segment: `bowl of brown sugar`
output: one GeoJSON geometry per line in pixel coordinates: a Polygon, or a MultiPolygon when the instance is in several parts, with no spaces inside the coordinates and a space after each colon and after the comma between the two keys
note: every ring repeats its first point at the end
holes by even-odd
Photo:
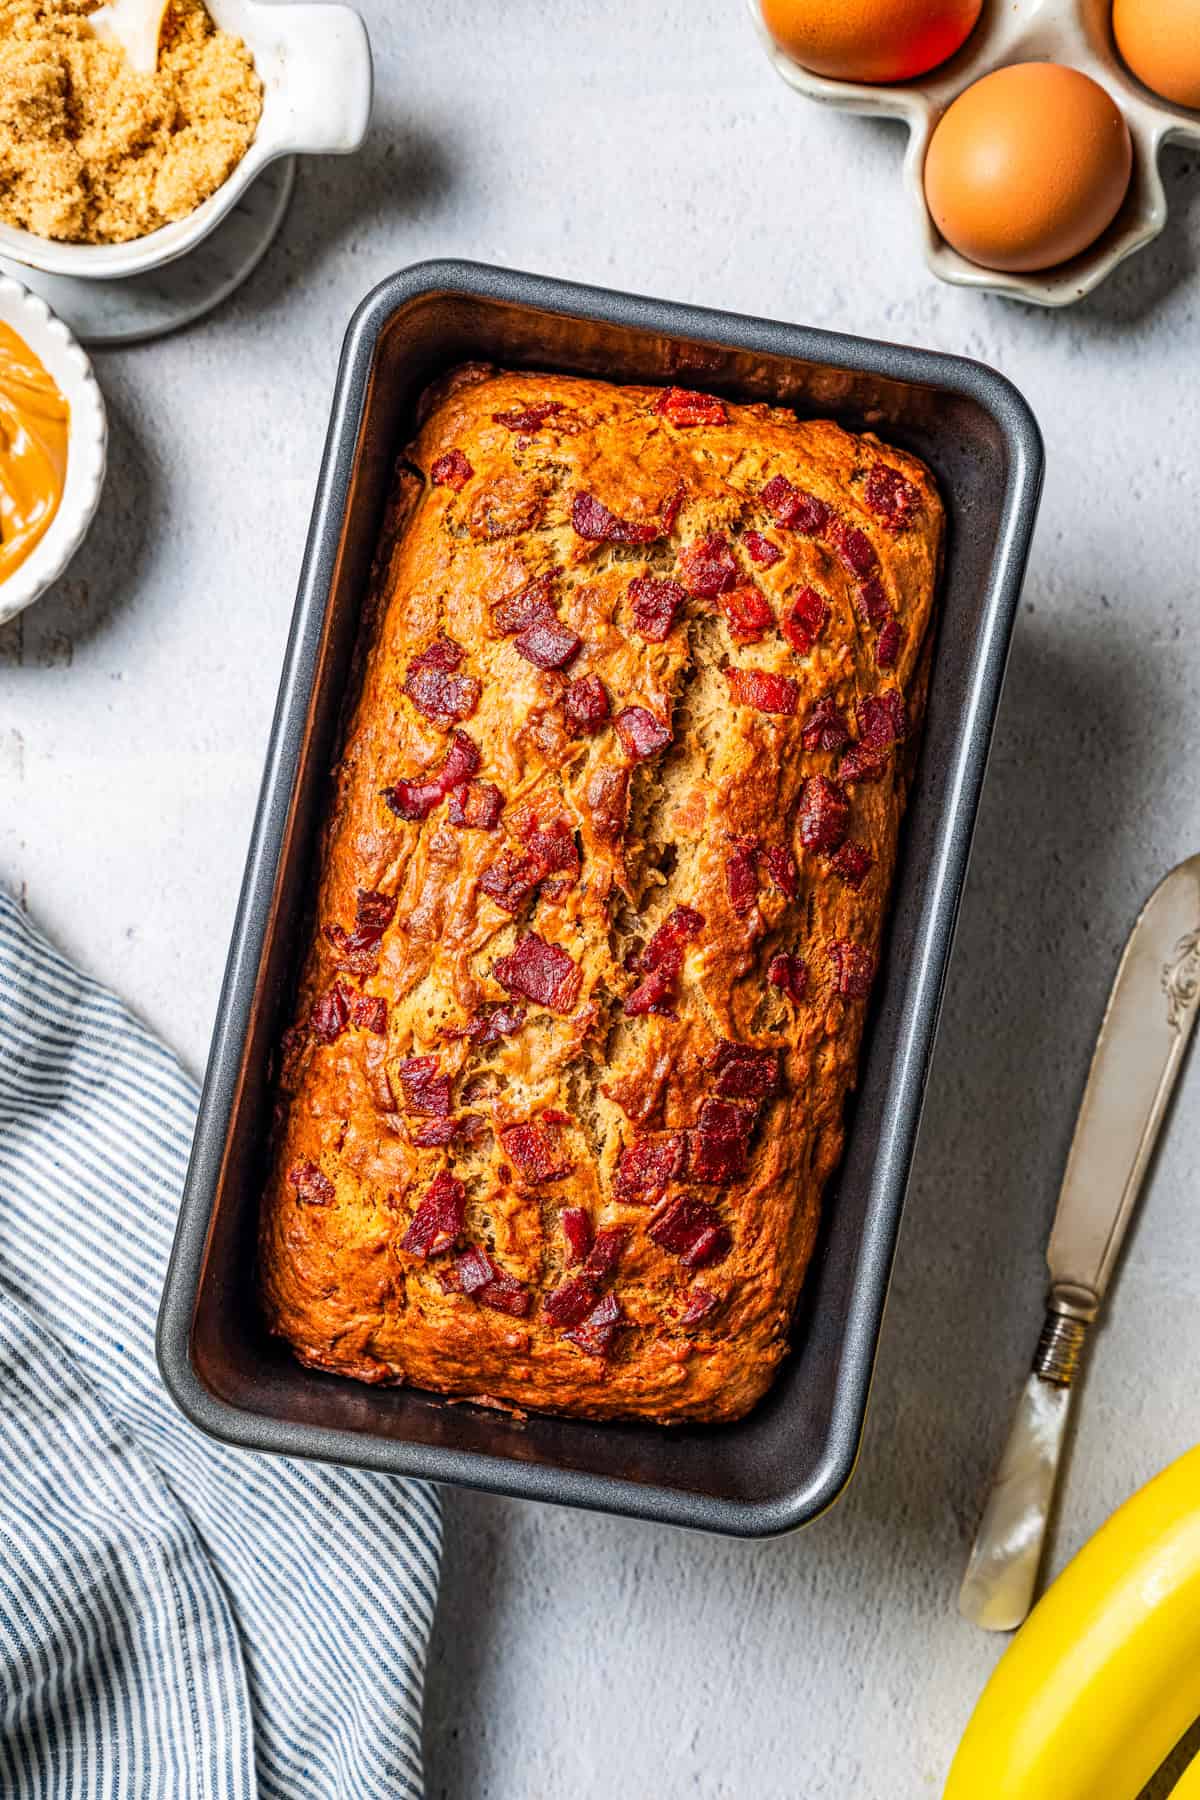
{"type": "Polygon", "coordinates": [[[133,0],[152,34],[149,57],[136,58],[118,27],[106,25],[121,9],[92,0],[0,0],[0,255],[48,273],[110,279],[139,274],[182,256],[215,229],[270,161],[294,154],[352,152],[364,138],[372,104],[372,64],[366,30],[357,13],[343,5],[263,4],[258,0],[133,0]]]}

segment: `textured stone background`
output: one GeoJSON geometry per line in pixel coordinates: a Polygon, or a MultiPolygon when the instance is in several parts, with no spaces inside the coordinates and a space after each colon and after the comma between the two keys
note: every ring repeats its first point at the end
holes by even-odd
{"type": "MultiPolygon", "coordinates": [[[[62,945],[126,995],[201,1070],[237,891],[342,330],[356,300],[391,268],[431,255],[458,255],[964,352],[999,366],[1028,394],[1048,438],[1048,483],[980,824],[859,1474],[843,1503],[805,1535],[755,1548],[448,1492],[445,1593],[429,1683],[430,1794],[455,1800],[536,1800],[651,1793],[665,1800],[919,1800],[936,1794],[959,1732],[999,1647],[957,1620],[953,1600],[983,1487],[1039,1323],[1042,1249],[1091,1044],[1121,943],[1142,898],[1171,864],[1200,847],[1196,770],[1200,762],[1200,418],[1196,404],[1200,191],[1195,157],[1169,153],[1170,231],[1085,304],[1058,316],[941,286],[925,273],[900,188],[900,130],[825,112],[794,98],[770,71],[737,0],[406,5],[366,0],[380,74],[376,124],[359,158],[305,167],[282,239],[248,286],[212,320],[174,340],[99,359],[113,426],[111,474],[96,530],[60,588],[0,635],[0,875],[62,945]]],[[[1059,1563],[1133,1487],[1193,1440],[1200,1329],[1196,1172],[1200,1143],[1194,1069],[1182,1093],[1089,1377],[1055,1556],[1059,1563]]]]}

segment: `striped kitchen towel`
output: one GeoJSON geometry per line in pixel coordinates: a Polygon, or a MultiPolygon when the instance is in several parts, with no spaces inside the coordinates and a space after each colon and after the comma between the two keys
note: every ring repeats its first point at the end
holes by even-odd
{"type": "Polygon", "coordinates": [[[8,1800],[362,1800],[422,1795],[421,1709],[424,1662],[435,1602],[441,1530],[438,1496],[429,1486],[231,1450],[201,1435],[172,1405],[154,1362],[155,1316],[189,1150],[197,1091],[171,1055],[103,988],[81,975],[36,933],[13,901],[0,892],[0,1793],[8,1800]]]}

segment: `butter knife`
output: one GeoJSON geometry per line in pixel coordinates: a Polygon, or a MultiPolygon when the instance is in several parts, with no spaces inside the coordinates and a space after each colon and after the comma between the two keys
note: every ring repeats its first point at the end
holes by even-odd
{"type": "Polygon", "coordinates": [[[1099,1312],[1146,1173],[1200,1005],[1200,859],[1197,854],[1177,867],[1155,890],[1136,922],[1123,954],[1102,1023],[1074,1133],[1047,1255],[1051,1284],[1041,1337],[988,1498],[959,1595],[959,1612],[985,1630],[1012,1631],[1024,1620],[1033,1602],[1076,1379],[1086,1342],[1099,1312]]]}

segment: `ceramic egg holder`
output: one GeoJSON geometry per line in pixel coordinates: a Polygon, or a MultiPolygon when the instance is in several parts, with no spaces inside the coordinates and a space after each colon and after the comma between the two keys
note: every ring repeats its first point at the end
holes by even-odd
{"type": "Polygon", "coordinates": [[[1111,31],[1111,0],[985,0],[984,11],[971,37],[954,57],[915,82],[883,86],[834,81],[808,72],[768,38],[756,0],[750,0],[752,13],[777,70],[794,89],[813,100],[851,112],[904,119],[910,128],[903,177],[917,215],[928,266],[943,281],[992,291],[1048,307],[1071,305],[1097,287],[1123,260],[1159,235],[1167,220],[1167,202],[1158,163],[1161,146],[1172,141],[1200,147],[1200,114],[1158,98],[1129,72],[1117,52],[1111,31]],[[1088,73],[1108,91],[1125,116],[1133,142],[1133,170],[1128,193],[1117,216],[1096,242],[1070,261],[1041,272],[1008,273],[986,269],[958,254],[939,233],[924,198],[923,171],[928,142],[942,115],[967,87],[1000,67],[1027,61],[1052,61],[1088,73]]]}

